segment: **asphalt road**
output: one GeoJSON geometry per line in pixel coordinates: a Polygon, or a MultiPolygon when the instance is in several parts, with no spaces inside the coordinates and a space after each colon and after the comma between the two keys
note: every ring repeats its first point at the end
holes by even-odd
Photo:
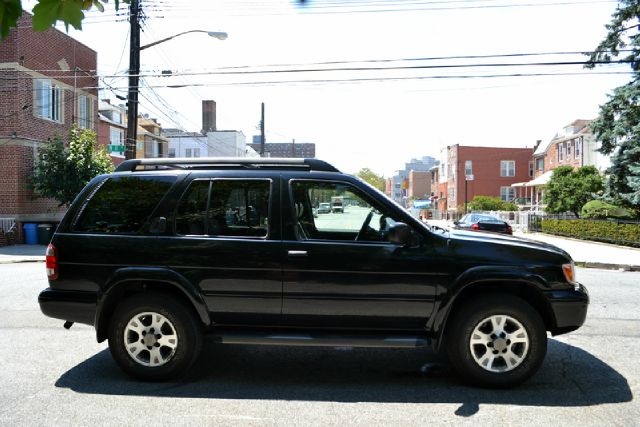
{"type": "Polygon", "coordinates": [[[189,381],[160,384],[141,383],[130,380],[114,365],[105,343],[97,344],[91,327],[76,325],[69,331],[62,329],[62,322],[42,316],[36,301],[38,292],[45,287],[44,263],[0,264],[0,425],[96,425],[115,424],[138,425],[409,425],[563,425],[598,426],[615,425],[640,426],[640,404],[634,398],[640,391],[640,273],[619,272],[579,269],[579,280],[588,286],[593,299],[586,326],[571,334],[551,339],[546,361],[537,375],[521,387],[506,391],[483,390],[463,385],[444,369],[423,369],[426,362],[435,360],[432,355],[422,350],[224,346],[207,342],[199,363],[189,381]]]}

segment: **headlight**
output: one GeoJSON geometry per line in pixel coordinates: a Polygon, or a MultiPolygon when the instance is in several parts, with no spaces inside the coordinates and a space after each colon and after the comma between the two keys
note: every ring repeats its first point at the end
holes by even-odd
{"type": "Polygon", "coordinates": [[[565,277],[568,283],[575,284],[576,282],[575,269],[574,264],[572,261],[571,263],[565,264],[562,265],[562,269],[565,277]]]}

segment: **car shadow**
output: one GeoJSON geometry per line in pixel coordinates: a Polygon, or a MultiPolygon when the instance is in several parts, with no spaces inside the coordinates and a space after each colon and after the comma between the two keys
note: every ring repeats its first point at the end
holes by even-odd
{"type": "Polygon", "coordinates": [[[538,373],[522,386],[507,391],[480,389],[464,385],[446,369],[429,369],[428,359],[433,361],[434,355],[422,350],[255,346],[220,345],[209,341],[204,346],[202,356],[188,378],[180,382],[162,383],[147,383],[134,381],[121,372],[106,349],[69,370],[59,378],[55,385],[81,393],[96,394],[219,399],[250,399],[308,401],[414,403],[459,403],[460,407],[454,412],[460,416],[471,416],[477,413],[481,404],[494,404],[555,407],[562,406],[585,406],[632,401],[632,393],[626,379],[609,365],[579,348],[551,339],[546,359],[538,373]]]}

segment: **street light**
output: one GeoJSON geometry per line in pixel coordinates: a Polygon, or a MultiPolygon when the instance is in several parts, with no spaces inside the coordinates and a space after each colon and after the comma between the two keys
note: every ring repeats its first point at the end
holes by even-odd
{"type": "Polygon", "coordinates": [[[140,26],[139,26],[137,1],[133,0],[131,4],[131,16],[130,18],[131,24],[130,57],[129,80],[127,114],[127,140],[125,146],[125,159],[131,159],[135,157],[135,150],[137,137],[138,97],[138,91],[140,67],[140,51],[188,33],[205,33],[210,36],[220,40],[224,40],[228,38],[227,32],[217,32],[201,30],[191,30],[179,33],[146,45],[140,46],[140,26]]]}
{"type": "Polygon", "coordinates": [[[143,50],[156,45],[172,39],[185,34],[192,33],[205,33],[211,37],[216,38],[220,40],[225,40],[228,38],[228,34],[225,32],[217,32],[201,30],[189,30],[157,41],[140,47],[139,50],[143,50]]]}

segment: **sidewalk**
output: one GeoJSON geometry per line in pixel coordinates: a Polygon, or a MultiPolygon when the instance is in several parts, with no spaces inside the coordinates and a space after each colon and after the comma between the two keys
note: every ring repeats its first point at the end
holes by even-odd
{"type": "MultiPolygon", "coordinates": [[[[621,269],[629,271],[640,271],[640,249],[630,247],[563,237],[539,233],[524,233],[519,231],[515,231],[514,236],[547,243],[552,244],[564,250],[569,253],[578,266],[590,268],[613,269],[621,269]]],[[[451,224],[443,220],[429,220],[428,223],[439,226],[449,228],[451,224]]]]}
{"type": "Polygon", "coordinates": [[[576,263],[580,266],[591,268],[616,269],[621,269],[629,271],[640,271],[640,249],[624,246],[582,240],[539,233],[529,233],[515,232],[514,236],[520,237],[552,244],[568,252],[576,263]]]}
{"type": "Polygon", "coordinates": [[[0,264],[16,263],[23,262],[45,262],[45,257],[46,245],[14,245],[8,246],[0,247],[0,264]]]}

